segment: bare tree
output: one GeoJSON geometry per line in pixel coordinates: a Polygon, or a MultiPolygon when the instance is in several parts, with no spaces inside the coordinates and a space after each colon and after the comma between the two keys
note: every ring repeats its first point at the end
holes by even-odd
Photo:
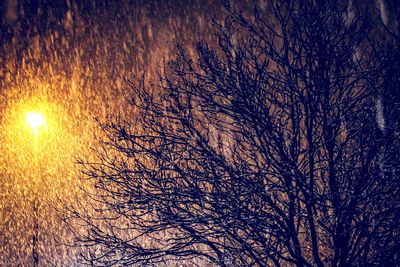
{"type": "Polygon", "coordinates": [[[85,213],[72,206],[71,220],[82,222],[85,228],[76,229],[77,241],[89,251],[81,257],[84,262],[105,265],[121,264],[128,265],[165,264],[170,261],[200,259],[219,266],[392,266],[400,264],[398,221],[399,207],[393,186],[397,176],[385,176],[381,169],[386,140],[376,121],[377,90],[383,87],[384,76],[375,64],[378,60],[371,51],[368,9],[352,13],[346,0],[320,1],[297,0],[293,1],[274,1],[263,9],[255,3],[250,13],[240,13],[227,5],[228,16],[224,22],[215,25],[219,45],[215,50],[201,42],[196,45],[197,58],[189,57],[182,49],[156,84],[131,82],[134,93],[131,103],[138,113],[135,118],[118,118],[111,120],[103,126],[108,137],[97,150],[99,158],[96,162],[81,161],[84,176],[94,183],[96,190],[87,193],[96,212],[85,213]]]}
{"type": "Polygon", "coordinates": [[[394,265],[398,265],[400,239],[399,231],[400,231],[399,215],[400,201],[400,182],[399,178],[400,168],[400,159],[399,155],[400,147],[400,137],[399,133],[400,129],[400,43],[399,21],[400,23],[400,7],[393,1],[380,1],[381,31],[373,37],[373,42],[372,51],[378,76],[374,82],[376,97],[376,119],[384,141],[384,145],[379,156],[380,173],[381,177],[380,183],[384,183],[390,193],[385,201],[384,209],[387,215],[383,217],[380,230],[379,235],[388,237],[383,240],[379,238],[374,241],[372,246],[374,250],[380,252],[375,255],[377,265],[383,258],[387,266],[394,265]]]}

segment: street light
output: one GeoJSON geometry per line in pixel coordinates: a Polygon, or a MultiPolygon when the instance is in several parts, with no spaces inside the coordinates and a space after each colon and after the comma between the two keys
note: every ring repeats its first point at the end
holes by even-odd
{"type": "MultiPolygon", "coordinates": [[[[36,191],[35,194],[35,198],[32,204],[34,224],[34,233],[32,237],[32,254],[34,266],[39,266],[38,240],[39,235],[38,208],[38,202],[37,204],[38,198],[36,191]]],[[[35,149],[37,145],[37,139],[38,133],[40,128],[44,126],[46,123],[45,117],[40,113],[36,112],[27,112],[26,117],[26,122],[32,130],[35,138],[34,143],[35,149]]],[[[37,159],[36,156],[36,150],[35,153],[35,164],[37,159]]]]}
{"type": "Polygon", "coordinates": [[[35,136],[36,137],[40,128],[45,125],[46,121],[44,116],[41,114],[37,112],[27,112],[26,117],[26,121],[30,128],[32,129],[35,136]]]}

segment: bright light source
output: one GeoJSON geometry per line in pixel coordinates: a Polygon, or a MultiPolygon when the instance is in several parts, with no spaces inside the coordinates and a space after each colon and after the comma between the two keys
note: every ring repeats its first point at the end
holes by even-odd
{"type": "Polygon", "coordinates": [[[45,118],[42,114],[35,112],[28,112],[26,115],[26,120],[27,124],[31,127],[31,129],[37,132],[38,129],[46,123],[45,118]]]}

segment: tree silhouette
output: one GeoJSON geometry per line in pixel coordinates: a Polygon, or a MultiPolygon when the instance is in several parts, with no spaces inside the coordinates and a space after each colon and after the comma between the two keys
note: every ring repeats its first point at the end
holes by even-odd
{"type": "Polygon", "coordinates": [[[113,264],[134,265],[166,264],[170,261],[182,260],[226,266],[392,266],[400,264],[398,187],[393,191],[397,175],[386,175],[382,168],[389,140],[380,127],[377,111],[379,93],[394,76],[382,71],[382,49],[374,50],[376,43],[371,44],[369,9],[352,10],[346,0],[318,1],[298,0],[294,1],[272,1],[265,9],[255,4],[250,12],[242,13],[227,5],[228,16],[223,23],[215,22],[217,49],[201,42],[196,44],[196,57],[188,56],[182,48],[157,83],[131,82],[134,94],[131,103],[137,112],[135,116],[110,119],[103,127],[107,137],[97,149],[99,159],[94,162],[81,161],[83,177],[92,181],[96,189],[87,193],[95,212],[85,213],[77,207],[71,207],[70,219],[84,224],[85,228],[76,229],[77,242],[89,250],[82,257],[83,262],[108,266],[113,264]]]}

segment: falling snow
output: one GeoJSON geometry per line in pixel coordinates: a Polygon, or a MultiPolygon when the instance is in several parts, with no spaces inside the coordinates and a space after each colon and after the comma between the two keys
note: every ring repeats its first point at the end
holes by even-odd
{"type": "Polygon", "coordinates": [[[383,132],[385,131],[385,122],[383,109],[383,105],[381,99],[378,99],[377,101],[376,108],[377,112],[376,113],[376,118],[379,129],[383,132]]]}
{"type": "Polygon", "coordinates": [[[154,78],[160,67],[173,55],[178,42],[185,46],[194,42],[198,36],[208,41],[212,36],[207,34],[207,22],[213,15],[221,13],[222,7],[209,2],[175,5],[167,1],[163,4],[122,1],[118,4],[108,1],[67,1],[62,5],[36,5],[22,1],[8,0],[1,11],[5,16],[1,27],[0,102],[2,107],[0,120],[2,151],[0,158],[0,212],[1,216],[0,231],[0,265],[32,266],[32,240],[37,237],[37,248],[40,265],[72,266],[75,252],[59,244],[71,242],[71,235],[59,220],[56,210],[61,210],[64,205],[80,197],[77,192],[78,174],[74,163],[78,155],[87,159],[91,158],[91,149],[95,145],[94,136],[102,136],[94,117],[103,120],[108,116],[123,113],[127,116],[134,116],[133,111],[129,111],[126,98],[131,92],[125,81],[146,74],[147,79],[154,78]],[[40,112],[46,119],[46,126],[38,130],[37,139],[25,121],[27,112],[40,112]],[[195,13],[198,20],[191,20],[195,13]],[[36,222],[39,230],[35,235],[36,222]]]}
{"type": "MultiPolygon", "coordinates": [[[[216,42],[210,28],[210,20],[214,17],[221,18],[224,13],[222,6],[218,1],[151,1],[140,0],[136,1],[80,1],[76,0],[56,1],[41,1],[5,0],[0,6],[0,106],[0,140],[1,144],[0,165],[0,266],[33,266],[32,250],[37,250],[40,266],[76,266],[75,259],[79,252],[77,248],[70,248],[61,244],[72,242],[72,234],[58,216],[66,204],[77,203],[90,212],[90,207],[83,205],[84,201],[78,188],[90,188],[90,184],[78,179],[80,174],[75,164],[78,156],[90,161],[94,156],[91,149],[103,134],[94,118],[104,121],[107,117],[120,114],[130,118],[136,115],[126,103],[132,92],[126,82],[144,76],[149,81],[155,80],[160,70],[175,54],[178,42],[192,55],[192,44],[199,39],[212,44],[216,42]],[[43,117],[34,132],[27,121],[27,116],[39,116],[31,114],[41,114],[43,117]]],[[[385,131],[384,103],[379,98],[376,103],[376,121],[381,131],[385,131]]],[[[382,22],[388,26],[389,16],[385,0],[378,0],[378,5],[382,22]]],[[[349,8],[347,20],[351,21],[354,17],[354,11],[349,8]]],[[[268,1],[259,0],[261,8],[266,9],[268,1]]],[[[232,54],[239,40],[233,39],[232,54]]]]}

